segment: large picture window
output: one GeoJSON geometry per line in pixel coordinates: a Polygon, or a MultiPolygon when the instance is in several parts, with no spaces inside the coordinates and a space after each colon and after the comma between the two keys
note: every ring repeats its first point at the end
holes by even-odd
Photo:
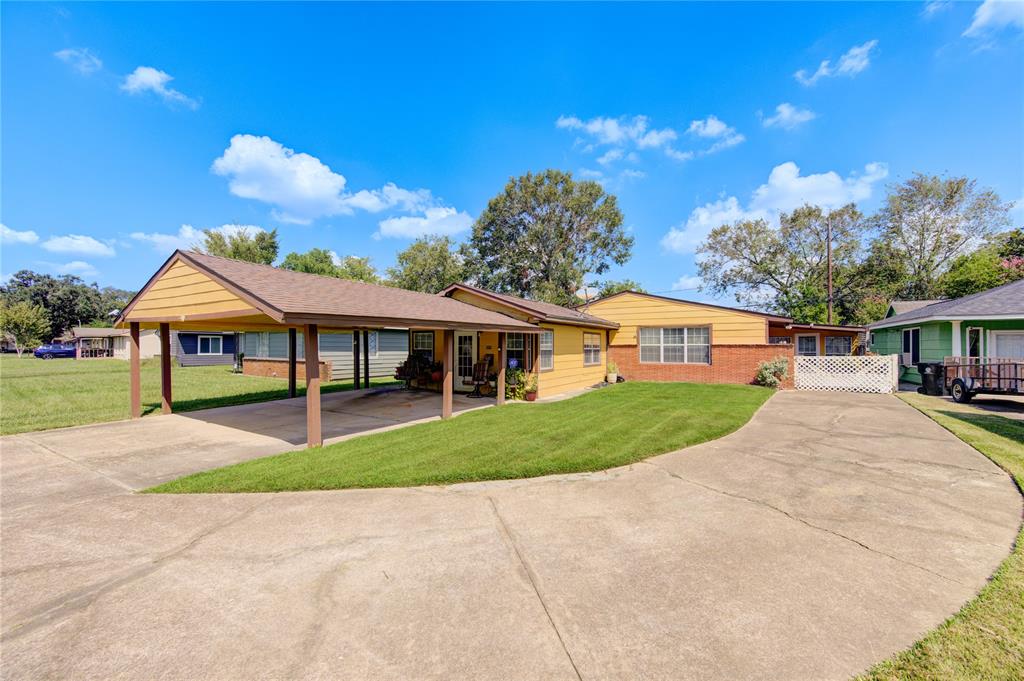
{"type": "Polygon", "coordinates": [[[601,364],[601,342],[600,335],[595,333],[583,333],[584,366],[591,366],[601,364]]]}
{"type": "Polygon", "coordinates": [[[539,368],[543,371],[552,370],[554,367],[554,332],[551,330],[542,330],[539,336],[539,368]]]}
{"type": "Polygon", "coordinates": [[[710,364],[710,329],[706,327],[671,327],[669,328],[640,328],[639,333],[640,362],[648,363],[681,363],[710,364]]]}
{"type": "Polygon", "coordinates": [[[199,336],[198,341],[198,354],[203,355],[217,355],[222,354],[222,338],[219,336],[199,336]]]}
{"type": "Polygon", "coordinates": [[[911,364],[917,364],[920,360],[920,328],[904,329],[902,335],[902,353],[906,354],[910,354],[910,360],[911,364]]]}
{"type": "Polygon", "coordinates": [[[413,353],[423,357],[432,362],[434,357],[434,332],[429,331],[425,332],[413,332],[413,353]]]}

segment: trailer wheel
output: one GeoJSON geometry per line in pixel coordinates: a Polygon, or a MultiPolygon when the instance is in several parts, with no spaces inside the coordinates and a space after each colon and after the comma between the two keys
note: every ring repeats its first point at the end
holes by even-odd
{"type": "Polygon", "coordinates": [[[964,381],[958,378],[953,381],[950,390],[953,400],[958,403],[964,404],[970,402],[974,395],[968,390],[964,381]]]}

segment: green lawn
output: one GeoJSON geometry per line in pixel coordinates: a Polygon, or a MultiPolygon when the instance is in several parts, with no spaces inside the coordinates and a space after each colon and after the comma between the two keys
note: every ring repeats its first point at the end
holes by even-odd
{"type": "MultiPolygon", "coordinates": [[[[127,361],[112,359],[107,360],[41,359],[2,354],[0,358],[0,435],[124,419],[129,417],[129,366],[127,361]]],[[[174,368],[171,372],[175,412],[287,398],[287,381],[282,379],[235,375],[228,366],[174,368]]],[[[144,415],[160,411],[160,383],[158,358],[142,362],[142,398],[144,415]]],[[[321,391],[328,392],[351,389],[351,382],[324,382],[321,391]]],[[[374,379],[374,383],[389,383],[391,379],[374,379]]],[[[305,393],[300,380],[299,394],[305,393]]]]}
{"type": "Polygon", "coordinates": [[[558,402],[534,404],[514,404],[464,414],[447,421],[437,421],[353,439],[318,449],[290,452],[193,475],[147,490],[172,493],[253,492],[406,486],[531,477],[549,474],[601,470],[720,437],[744,425],[773,391],[753,386],[673,383],[625,383],[558,402]]]}
{"type": "MultiPolygon", "coordinates": [[[[878,665],[860,678],[866,680],[939,680],[1018,681],[1024,678],[1024,528],[1017,538],[1013,553],[1006,559],[977,598],[966,605],[954,616],[909,649],[878,665]]],[[[917,394],[903,394],[902,398],[988,457],[1012,475],[1020,488],[1024,488],[1024,423],[975,408],[917,394]]]]}

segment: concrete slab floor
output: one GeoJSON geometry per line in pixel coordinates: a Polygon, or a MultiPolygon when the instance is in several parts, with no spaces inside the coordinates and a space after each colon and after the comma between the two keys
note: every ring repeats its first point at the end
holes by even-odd
{"type": "MultiPolygon", "coordinates": [[[[136,495],[130,491],[178,475],[280,450],[282,439],[226,426],[249,422],[237,413],[176,416],[6,437],[0,440],[0,520],[3,586],[0,673],[4,678],[243,678],[844,679],[910,644],[973,597],[1010,549],[1021,519],[1022,500],[1008,477],[981,455],[893,396],[786,392],[775,395],[747,426],[726,438],[605,472],[444,487],[255,495],[136,495]]],[[[375,417],[342,400],[335,407],[358,423],[375,417]]],[[[248,413],[258,422],[271,417],[255,404],[248,413]]]]}

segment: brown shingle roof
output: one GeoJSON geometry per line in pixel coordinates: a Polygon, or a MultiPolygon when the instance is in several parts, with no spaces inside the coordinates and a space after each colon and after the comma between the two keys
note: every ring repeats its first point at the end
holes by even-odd
{"type": "MultiPolygon", "coordinates": [[[[279,321],[296,323],[300,320],[324,324],[351,322],[355,325],[382,325],[489,329],[536,330],[535,326],[501,313],[484,309],[452,299],[385,286],[287,270],[194,252],[177,251],[168,264],[176,258],[227,284],[262,311],[279,321]]],[[[130,309],[130,304],[122,314],[122,319],[130,309]]]]}
{"type": "Polygon", "coordinates": [[[515,296],[490,291],[466,284],[460,283],[451,285],[439,294],[446,296],[453,291],[460,289],[502,302],[536,316],[542,321],[561,322],[578,325],[617,329],[620,324],[569,308],[545,302],[530,300],[515,296]]]}

